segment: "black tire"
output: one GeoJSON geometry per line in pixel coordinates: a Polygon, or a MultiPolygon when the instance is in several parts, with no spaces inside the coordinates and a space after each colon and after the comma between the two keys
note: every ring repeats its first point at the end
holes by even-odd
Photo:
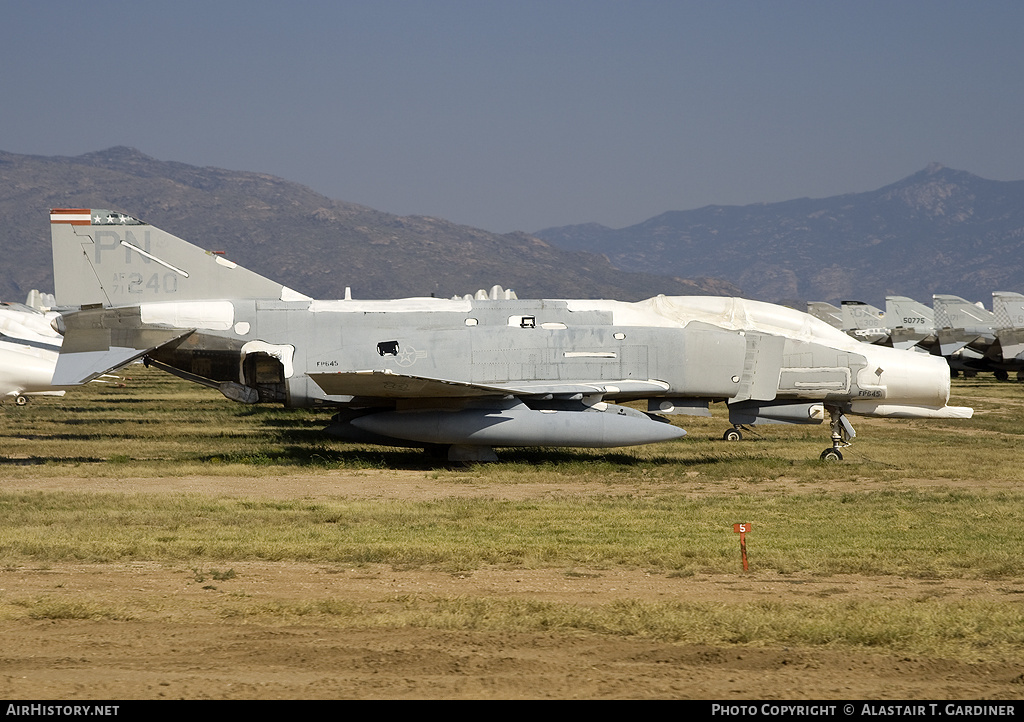
{"type": "Polygon", "coordinates": [[[740,430],[735,428],[731,428],[726,431],[723,435],[723,440],[728,441],[739,441],[743,438],[742,434],[740,430]]]}
{"type": "Polygon", "coordinates": [[[839,449],[829,448],[821,452],[820,459],[824,461],[843,461],[843,455],[839,449]]]}
{"type": "Polygon", "coordinates": [[[999,369],[994,371],[994,375],[997,380],[1002,381],[1006,381],[1009,377],[1009,373],[1005,370],[999,369]]]}

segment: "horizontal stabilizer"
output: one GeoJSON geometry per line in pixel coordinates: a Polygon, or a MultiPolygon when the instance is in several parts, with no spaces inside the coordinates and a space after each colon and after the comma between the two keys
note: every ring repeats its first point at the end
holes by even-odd
{"type": "Polygon", "coordinates": [[[85,383],[142,357],[156,349],[184,338],[193,333],[194,329],[173,329],[149,326],[141,322],[139,307],[116,309],[99,308],[68,314],[59,319],[63,340],[53,377],[53,385],[76,385],[85,383]]]}
{"type": "Polygon", "coordinates": [[[1024,358],[1024,328],[1006,328],[995,332],[1000,344],[1001,354],[1003,361],[1009,361],[1024,358]]]}
{"type": "Polygon", "coordinates": [[[103,351],[91,351],[60,354],[52,379],[52,384],[56,386],[68,386],[84,384],[109,372],[128,364],[146,354],[149,349],[140,350],[132,348],[111,347],[103,351]]]}

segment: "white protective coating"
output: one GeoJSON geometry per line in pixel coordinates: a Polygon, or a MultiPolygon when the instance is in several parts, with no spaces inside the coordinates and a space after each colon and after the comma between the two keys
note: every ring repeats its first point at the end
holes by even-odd
{"type": "Polygon", "coordinates": [[[61,345],[63,338],[53,329],[52,322],[60,316],[55,312],[42,313],[26,309],[8,308],[0,308],[0,333],[13,339],[21,339],[32,342],[44,344],[56,347],[61,345]]]}
{"type": "Polygon", "coordinates": [[[247,355],[254,353],[263,353],[276,358],[281,362],[283,369],[285,378],[291,378],[294,373],[293,362],[294,346],[288,345],[277,345],[271,344],[261,341],[252,341],[245,343],[242,347],[239,363],[240,369],[247,355]]]}
{"type": "Polygon", "coordinates": [[[311,298],[288,287],[282,286],[280,297],[280,300],[284,302],[289,302],[312,301],[311,298]]]}
{"type": "Polygon", "coordinates": [[[703,322],[726,329],[784,335],[795,340],[824,343],[835,348],[860,353],[862,344],[817,318],[803,312],[774,304],[733,297],[695,296],[659,296],[633,303],[610,301],[570,300],[568,304],[570,311],[607,311],[613,313],[613,324],[628,326],[683,327],[694,321],[703,322]]]}
{"type": "Polygon", "coordinates": [[[13,396],[28,392],[40,392],[49,390],[58,355],[56,349],[51,350],[0,342],[0,395],[13,396]]]}
{"type": "Polygon", "coordinates": [[[794,340],[820,344],[865,357],[868,364],[857,374],[857,383],[861,390],[877,392],[877,398],[853,402],[853,412],[868,415],[967,418],[974,412],[967,407],[947,407],[950,391],[948,364],[943,358],[863,343],[811,315],[774,304],[732,297],[693,296],[679,297],[659,296],[635,303],[580,300],[568,301],[571,311],[611,311],[615,325],[683,327],[695,320],[727,329],[782,335],[794,340]]]}
{"type": "Polygon", "coordinates": [[[0,396],[18,396],[24,393],[58,395],[63,395],[64,391],[55,391],[50,385],[63,339],[50,324],[60,315],[52,311],[45,314],[20,305],[0,308],[0,396]]]}
{"type": "MultiPolygon", "coordinates": [[[[934,418],[935,414],[924,412],[925,407],[942,410],[944,414],[954,414],[945,418],[969,418],[972,412],[969,408],[946,407],[951,389],[949,367],[944,358],[915,352],[867,344],[863,344],[861,352],[867,360],[867,366],[858,372],[858,385],[863,392],[878,390],[878,397],[853,401],[853,412],[868,415],[893,415],[884,411],[869,411],[876,406],[900,406],[919,407],[916,416],[934,418]]],[[[904,415],[910,415],[909,409],[904,415]]]]}
{"type": "Polygon", "coordinates": [[[155,303],[140,304],[141,321],[146,324],[161,324],[181,328],[188,328],[223,331],[231,329],[234,322],[234,307],[230,301],[193,301],[189,302],[155,303]]]}
{"type": "Polygon", "coordinates": [[[876,404],[870,401],[853,400],[851,413],[859,415],[893,418],[951,418],[964,419],[971,418],[973,414],[973,409],[966,407],[953,407],[945,406],[938,408],[909,405],[881,404],[876,404]]]}

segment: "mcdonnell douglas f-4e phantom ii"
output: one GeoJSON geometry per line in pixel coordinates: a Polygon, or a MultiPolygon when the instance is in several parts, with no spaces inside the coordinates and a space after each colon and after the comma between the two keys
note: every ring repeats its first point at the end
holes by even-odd
{"type": "Polygon", "coordinates": [[[830,418],[832,444],[821,457],[836,460],[854,434],[847,415],[913,418],[969,418],[972,409],[947,406],[950,388],[949,370],[942,358],[861,343],[808,314],[771,304],[735,298],[659,296],[635,303],[604,300],[494,300],[415,298],[379,301],[316,301],[130,216],[105,210],[57,209],[50,214],[57,304],[78,309],[61,317],[64,339],[53,383],[77,385],[138,359],[179,376],[220,390],[228,398],[245,403],[278,402],[291,407],[330,406],[337,411],[327,432],[352,442],[447,448],[450,460],[494,459],[493,447],[520,446],[616,447],[677,439],[686,433],[662,417],[673,414],[709,415],[709,402],[727,401],[731,423],[819,423],[830,418]],[[648,400],[647,413],[615,402],[648,400]]]}

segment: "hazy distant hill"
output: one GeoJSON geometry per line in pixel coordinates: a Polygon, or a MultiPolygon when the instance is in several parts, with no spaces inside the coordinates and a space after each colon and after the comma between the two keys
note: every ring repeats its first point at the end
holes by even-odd
{"type": "Polygon", "coordinates": [[[932,293],[950,293],[990,303],[992,290],[1024,291],[1024,181],[993,181],[934,164],[922,171],[876,191],[823,198],[744,206],[710,206],[695,210],[667,212],[631,227],[617,230],[594,224],[547,229],[534,234],[562,248],[603,253],[618,267],[628,270],[723,278],[740,286],[746,296],[767,300],[862,300],[881,305],[886,294],[907,295],[930,304],[932,293]]]}
{"type": "Polygon", "coordinates": [[[516,290],[520,297],[600,297],[635,300],[658,294],[737,293],[731,284],[616,271],[602,255],[561,250],[524,233],[500,235],[423,216],[400,217],[324,197],[303,186],[268,175],[158,161],[130,148],[119,147],[75,157],[41,157],[0,152],[0,240],[0,299],[23,301],[30,288],[53,291],[48,209],[56,207],[97,207],[130,214],[207,249],[225,252],[233,261],[315,298],[340,298],[348,285],[356,298],[383,298],[434,294],[445,297],[499,284],[516,290]]]}

